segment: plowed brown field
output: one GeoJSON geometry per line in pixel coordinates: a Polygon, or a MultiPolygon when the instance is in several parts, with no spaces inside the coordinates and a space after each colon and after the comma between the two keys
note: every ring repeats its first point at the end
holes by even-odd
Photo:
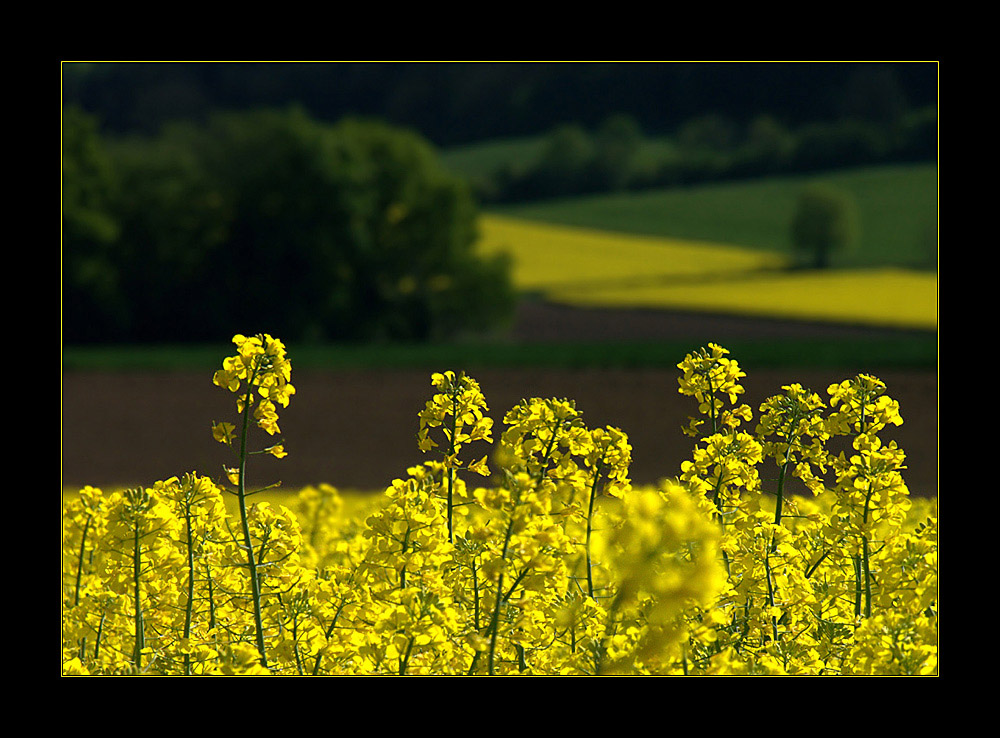
{"type": "MultiPolygon", "coordinates": [[[[67,372],[63,374],[62,417],[62,480],[64,487],[146,484],[191,470],[219,478],[223,465],[232,463],[228,450],[211,439],[211,421],[234,420],[233,396],[212,385],[210,376],[200,373],[127,373],[67,372]]],[[[251,462],[251,483],[261,486],[280,479],[287,489],[324,482],[345,489],[381,490],[409,466],[428,459],[416,449],[417,414],[430,395],[429,372],[421,370],[292,371],[297,393],[280,417],[288,457],[280,461],[264,455],[251,462]]],[[[498,430],[505,411],[526,396],[573,398],[589,426],[615,425],[628,433],[633,446],[632,480],[641,484],[676,475],[692,444],[678,429],[694,409],[692,400],[678,394],[676,369],[469,369],[484,391],[498,430]]],[[[692,337],[692,347],[711,341],[724,342],[728,336],[787,335],[856,330],[838,327],[651,313],[576,311],[536,306],[523,309],[515,334],[526,340],[574,339],[692,337]]],[[[938,494],[938,397],[936,372],[880,371],[874,366],[870,370],[886,382],[889,394],[899,401],[905,425],[886,431],[907,452],[907,482],[913,494],[938,494]]],[[[749,373],[746,401],[754,408],[784,385],[796,381],[823,394],[829,383],[848,378],[832,371],[771,369],[749,373]]],[[[229,348],[220,345],[220,361],[229,348]]]]}

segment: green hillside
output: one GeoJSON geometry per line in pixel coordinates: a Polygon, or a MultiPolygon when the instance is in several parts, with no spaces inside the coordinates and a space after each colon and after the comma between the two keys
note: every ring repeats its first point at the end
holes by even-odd
{"type": "Polygon", "coordinates": [[[790,252],[789,226],[799,192],[809,183],[822,182],[853,195],[857,208],[859,232],[855,249],[834,257],[832,267],[898,266],[912,268],[936,268],[936,218],[938,203],[937,165],[933,164],[887,166],[839,171],[813,176],[779,177],[684,188],[673,188],[492,207],[489,212],[517,218],[615,231],[740,245],[784,253],[790,252]]]}

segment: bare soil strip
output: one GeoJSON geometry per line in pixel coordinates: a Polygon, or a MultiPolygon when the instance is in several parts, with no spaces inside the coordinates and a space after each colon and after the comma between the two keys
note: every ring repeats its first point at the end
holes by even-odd
{"type": "MultiPolygon", "coordinates": [[[[211,439],[210,422],[234,419],[233,396],[219,389],[202,373],[68,372],[63,375],[62,416],[62,483],[70,487],[88,484],[110,487],[150,483],[191,470],[221,479],[222,466],[233,463],[228,450],[211,439]]],[[[432,458],[416,450],[417,414],[431,394],[427,370],[379,370],[293,371],[297,394],[280,416],[288,457],[280,461],[266,455],[253,458],[250,482],[262,486],[280,480],[286,488],[327,482],[343,489],[381,490],[410,466],[432,458]]],[[[479,380],[500,433],[503,414],[524,397],[554,397],[574,399],[590,427],[613,425],[627,432],[633,446],[632,480],[645,484],[678,474],[693,445],[678,429],[695,410],[692,400],[677,393],[677,369],[477,369],[473,367],[435,367],[439,370],[465,368],[479,380]]],[[[735,339],[899,336],[900,332],[847,326],[641,310],[593,310],[526,301],[521,307],[511,337],[524,342],[684,339],[696,346],[735,339]]],[[[884,432],[885,440],[894,439],[907,454],[907,482],[913,494],[936,495],[938,490],[938,396],[936,371],[882,371],[864,368],[887,383],[889,394],[900,402],[904,425],[884,432]]],[[[836,371],[771,369],[749,372],[746,401],[754,410],[784,385],[797,382],[824,395],[828,384],[849,378],[836,371]]],[[[472,446],[468,456],[486,453],[472,446]]]]}
{"type": "MultiPolygon", "coordinates": [[[[220,478],[223,465],[233,463],[227,449],[213,441],[209,430],[212,420],[232,420],[236,409],[231,395],[212,385],[202,373],[139,374],[71,373],[63,377],[62,481],[65,486],[147,484],[190,470],[220,478]]],[[[285,488],[326,482],[343,489],[381,490],[408,468],[429,458],[416,450],[417,414],[431,394],[428,373],[415,370],[379,371],[297,372],[292,376],[298,391],[289,407],[281,413],[281,425],[289,457],[279,461],[268,456],[255,457],[251,464],[251,482],[260,486],[282,479],[285,488]]],[[[474,373],[482,387],[499,431],[503,413],[525,396],[573,398],[590,426],[614,425],[628,432],[633,448],[632,481],[646,483],[679,474],[680,464],[691,452],[691,441],[678,429],[694,411],[691,399],[678,394],[676,370],[617,370],[485,369],[474,373]]],[[[936,373],[895,372],[882,375],[890,394],[900,402],[905,425],[887,431],[907,453],[907,482],[913,494],[937,494],[937,380],[936,373]]],[[[757,371],[747,379],[747,401],[753,408],[784,385],[796,381],[823,393],[830,383],[846,378],[831,371],[757,371]]],[[[486,451],[471,445],[468,457],[486,451]]]]}

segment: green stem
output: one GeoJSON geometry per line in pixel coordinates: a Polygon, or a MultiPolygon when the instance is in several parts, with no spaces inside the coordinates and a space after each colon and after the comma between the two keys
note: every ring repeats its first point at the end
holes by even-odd
{"type": "Polygon", "coordinates": [[[82,573],[84,564],[86,540],[90,524],[92,520],[92,516],[88,515],[82,533],[78,567],[76,576],[74,600],[73,605],[77,606],[79,603],[82,580],[82,573]]]}
{"type": "Polygon", "coordinates": [[[239,456],[238,499],[242,530],[250,575],[255,627],[256,642],[262,666],[267,667],[267,662],[262,620],[260,587],[249,524],[246,502],[246,475],[247,443],[253,385],[253,380],[256,375],[256,369],[248,380],[248,386],[244,404],[239,456]]]}
{"type": "MultiPolygon", "coordinates": [[[[768,599],[769,609],[775,608],[775,596],[771,570],[769,562],[769,555],[765,554],[765,562],[766,579],[768,590],[768,599]]],[[[770,615],[772,630],[772,635],[775,643],[779,643],[779,638],[777,626],[777,619],[772,612],[770,615]]]]}
{"type": "Polygon", "coordinates": [[[106,611],[102,611],[101,618],[95,639],[94,660],[97,660],[99,656],[104,624],[106,619],[106,611]]]}
{"type": "Polygon", "coordinates": [[[736,645],[737,652],[740,652],[743,643],[749,635],[750,621],[750,613],[753,603],[753,597],[748,597],[744,604],[744,614],[742,627],[739,639],[736,645]]]}
{"type": "MultiPolygon", "coordinates": [[[[82,534],[77,572],[76,577],[73,605],[75,607],[79,604],[82,581],[82,573],[84,564],[86,540],[92,516],[88,515],[83,529],[82,534]]],[[[86,637],[80,638],[80,653],[81,661],[84,657],[86,648],[86,637]]]]}
{"type": "Polygon", "coordinates": [[[502,602],[501,592],[503,583],[503,573],[498,573],[496,599],[494,609],[491,617],[490,632],[490,642],[488,656],[488,675],[495,675],[494,667],[496,646],[498,634],[498,629],[499,613],[502,602]]]}
{"type": "MultiPolygon", "coordinates": [[[[713,504],[716,508],[716,513],[718,517],[718,521],[724,536],[726,525],[722,510],[719,504],[719,497],[724,478],[724,475],[720,472],[712,497],[713,504]]],[[[723,549],[722,555],[728,578],[730,572],[730,560],[727,552],[723,549]]]]}
{"type": "Polygon", "coordinates": [[[722,473],[720,473],[713,491],[712,500],[713,504],[716,508],[716,512],[720,525],[724,531],[725,526],[725,522],[719,502],[720,493],[724,477],[722,473]]]}
{"type": "Polygon", "coordinates": [[[210,566],[206,562],[206,575],[208,590],[209,614],[209,630],[213,630],[216,626],[215,612],[214,593],[213,583],[210,566]]]}
{"type": "Polygon", "coordinates": [[[862,539],[862,551],[863,549],[862,559],[864,582],[864,599],[865,603],[864,610],[864,614],[866,618],[871,618],[871,592],[869,560],[869,549],[867,536],[862,539]]]}
{"type": "MultiPolygon", "coordinates": [[[[862,533],[862,562],[863,568],[862,572],[864,579],[865,609],[865,617],[871,617],[871,591],[870,578],[871,580],[869,557],[869,543],[867,533],[862,533]]],[[[870,501],[874,491],[874,481],[870,481],[869,490],[866,496],[863,517],[863,524],[867,527],[870,501]]]]}
{"type": "MultiPolygon", "coordinates": [[[[329,640],[336,626],[337,621],[341,612],[348,602],[346,600],[342,600],[335,613],[330,625],[325,632],[325,638],[329,640]]],[[[314,665],[312,675],[318,675],[323,654],[321,650],[316,656],[314,665]]]]}
{"type": "Polygon", "coordinates": [[[474,600],[474,627],[477,632],[480,626],[480,598],[478,584],[478,573],[475,561],[475,557],[473,557],[471,568],[473,582],[474,600]]]}
{"type": "Polygon", "coordinates": [[[547,474],[553,448],[557,439],[560,422],[557,417],[551,429],[551,433],[549,441],[545,449],[538,475],[534,482],[539,483],[544,479],[547,474]]]}
{"type": "Polygon", "coordinates": [[[706,378],[709,384],[709,399],[711,426],[713,435],[718,432],[717,423],[715,412],[715,389],[712,382],[711,369],[706,374],[706,378]]]}
{"type": "MultiPolygon", "coordinates": [[[[788,467],[790,463],[792,446],[795,439],[793,436],[793,429],[798,422],[799,418],[796,411],[789,422],[789,427],[786,434],[787,444],[784,460],[779,473],[774,523],[776,526],[780,524],[782,514],[784,486],[788,467]]],[[[771,547],[770,550],[772,554],[776,551],[777,543],[776,538],[772,537],[771,547]]]]}
{"type": "Polygon", "coordinates": [[[408,641],[405,654],[401,657],[399,666],[398,675],[405,675],[408,665],[414,643],[415,637],[411,636],[408,641]]]}
{"type": "MultiPolygon", "coordinates": [[[[195,579],[193,547],[190,502],[185,505],[185,515],[187,542],[188,572],[187,601],[185,611],[185,619],[183,637],[189,640],[191,632],[193,615],[194,585],[195,579]]],[[[184,654],[185,675],[191,675],[190,653],[184,654]]]]}
{"type": "Polygon", "coordinates": [[[293,613],[292,628],[293,653],[295,658],[297,672],[300,677],[304,675],[301,656],[298,641],[297,627],[298,623],[298,613],[293,613]]]}
{"type": "MultiPolygon", "coordinates": [[[[530,570],[530,567],[526,567],[513,581],[507,592],[503,594],[499,601],[500,604],[505,604],[509,601],[517,587],[525,577],[530,570]]],[[[486,632],[492,636],[495,632],[495,625],[498,625],[498,620],[491,616],[491,622],[486,632]]],[[[473,658],[468,674],[473,674],[481,652],[477,651],[473,658]]],[[[477,604],[476,627],[478,631],[478,604],[477,604]]],[[[500,582],[502,586],[502,579],[500,582]]]]}
{"type": "MultiPolygon", "coordinates": [[[[775,526],[779,525],[781,520],[783,504],[783,493],[787,469],[789,464],[788,454],[786,452],[786,459],[779,472],[778,484],[776,497],[774,522],[775,526]]],[[[775,553],[777,546],[777,538],[773,534],[770,546],[770,552],[775,553]]]]}
{"type": "Polygon", "coordinates": [[[503,597],[503,602],[506,603],[510,600],[517,587],[526,576],[531,569],[527,565],[513,581],[507,592],[503,597]]]}
{"type": "MultiPolygon", "coordinates": [[[[498,573],[497,581],[496,600],[491,621],[491,637],[488,658],[488,673],[494,676],[495,656],[496,644],[498,635],[499,611],[504,598],[502,594],[503,590],[503,570],[498,573]]],[[[512,513],[505,534],[504,542],[502,550],[502,560],[506,562],[506,555],[512,533],[514,522],[514,514],[512,513]]]]}
{"type": "Polygon", "coordinates": [[[144,646],[144,627],[140,596],[141,556],[139,525],[138,519],[134,524],[133,547],[134,610],[135,641],[133,657],[137,670],[142,668],[142,650],[144,646]]]}
{"type": "Polygon", "coordinates": [[[451,428],[447,468],[447,519],[449,542],[453,542],[453,507],[454,469],[455,439],[457,423],[457,406],[458,402],[457,387],[452,387],[452,401],[451,428]]]}
{"type": "Polygon", "coordinates": [[[592,570],[591,544],[593,515],[595,506],[596,492],[599,481],[602,473],[599,466],[594,478],[590,492],[590,496],[587,520],[586,537],[586,568],[587,574],[588,594],[591,599],[594,599],[594,591],[592,570]]]}
{"type": "Polygon", "coordinates": [[[817,561],[807,570],[805,574],[805,578],[810,578],[811,576],[823,561],[828,557],[831,552],[829,549],[823,553],[817,561]]]}
{"type": "Polygon", "coordinates": [[[594,674],[598,676],[602,674],[607,653],[608,645],[613,627],[615,618],[622,602],[622,593],[620,589],[612,601],[608,611],[606,628],[604,637],[596,644],[594,658],[594,674]]]}
{"type": "Polygon", "coordinates": [[[860,616],[861,612],[862,586],[862,573],[860,560],[859,556],[855,554],[853,558],[853,562],[855,571],[855,604],[854,613],[856,618],[860,616]]]}
{"type": "Polygon", "coordinates": [[[400,556],[403,560],[403,563],[399,573],[399,589],[406,589],[406,564],[405,557],[408,547],[408,541],[411,531],[412,530],[408,527],[401,543],[401,549],[400,556]]]}

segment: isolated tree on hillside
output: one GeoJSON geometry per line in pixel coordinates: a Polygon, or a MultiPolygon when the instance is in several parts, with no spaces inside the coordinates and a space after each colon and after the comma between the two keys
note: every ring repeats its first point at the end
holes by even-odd
{"type": "Polygon", "coordinates": [[[852,197],[848,194],[826,186],[814,185],[804,190],[800,195],[793,217],[791,227],[792,244],[802,264],[818,269],[823,269],[829,266],[831,254],[844,250],[855,241],[857,229],[856,207],[852,197]]]}

